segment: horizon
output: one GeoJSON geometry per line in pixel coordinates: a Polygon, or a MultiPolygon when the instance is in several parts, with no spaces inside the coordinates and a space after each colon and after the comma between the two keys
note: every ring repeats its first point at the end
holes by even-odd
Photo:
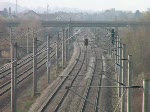
{"type": "MultiPolygon", "coordinates": [[[[18,6],[25,7],[29,9],[30,10],[35,10],[39,8],[39,7],[44,8],[46,9],[48,4],[49,8],[49,10],[50,10],[56,7],[61,8],[68,8],[75,9],[83,11],[92,11],[90,12],[102,11],[110,9],[120,10],[125,11],[130,11],[135,12],[137,10],[143,11],[147,11],[150,7],[149,8],[150,1],[146,0],[137,0],[139,1],[133,0],[132,1],[126,0],[122,1],[116,0],[111,1],[109,0],[102,1],[96,0],[90,1],[86,1],[86,5],[85,2],[85,0],[79,1],[79,0],[68,2],[71,0],[41,0],[43,1],[37,0],[31,0],[33,1],[27,0],[22,0],[18,1],[18,6]],[[36,1],[36,5],[35,3],[36,1]]],[[[1,0],[0,3],[11,3],[15,4],[16,2],[16,0],[1,0]]]]}

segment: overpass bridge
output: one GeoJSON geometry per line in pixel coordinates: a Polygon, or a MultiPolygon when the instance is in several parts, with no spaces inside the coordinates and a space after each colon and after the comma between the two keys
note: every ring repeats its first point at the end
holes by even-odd
{"type": "MultiPolygon", "coordinates": [[[[47,21],[45,20],[41,20],[41,24],[45,27],[68,27],[69,24],[72,27],[125,27],[129,26],[134,27],[143,25],[146,26],[150,26],[150,22],[146,22],[130,21],[116,21],[118,22],[114,21],[56,21],[58,20],[54,21],[48,20],[47,21]]],[[[6,24],[7,26],[16,27],[22,22],[20,21],[6,21],[6,24]]]]}

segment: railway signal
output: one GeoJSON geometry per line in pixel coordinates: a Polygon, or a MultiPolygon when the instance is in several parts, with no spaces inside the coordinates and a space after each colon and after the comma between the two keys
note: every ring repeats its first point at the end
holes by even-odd
{"type": "Polygon", "coordinates": [[[87,46],[88,46],[88,39],[85,39],[84,41],[84,45],[87,46]]]}
{"type": "Polygon", "coordinates": [[[86,71],[87,69],[87,68],[88,64],[87,66],[88,60],[88,54],[87,49],[88,43],[88,39],[86,39],[84,40],[84,44],[86,47],[86,71]]]}

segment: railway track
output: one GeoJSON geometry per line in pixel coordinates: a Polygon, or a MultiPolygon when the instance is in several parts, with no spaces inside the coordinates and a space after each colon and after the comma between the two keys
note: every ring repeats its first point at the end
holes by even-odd
{"type": "MultiPolygon", "coordinates": [[[[92,46],[91,44],[91,52],[93,52],[91,56],[88,56],[93,58],[94,58],[95,61],[91,62],[94,64],[89,65],[88,70],[93,71],[91,72],[90,73],[90,77],[86,78],[87,76],[84,77],[87,79],[86,85],[85,83],[83,86],[84,87],[79,87],[83,85],[80,84],[79,86],[78,84],[79,88],[83,88],[75,92],[79,94],[78,95],[79,97],[83,97],[79,99],[80,105],[78,105],[75,111],[77,111],[77,110],[81,112],[98,112],[99,108],[99,104],[100,96],[100,88],[93,88],[89,86],[100,86],[101,84],[102,75],[98,75],[101,73],[102,73],[102,60],[100,60],[102,56],[102,51],[100,49],[96,48],[95,47],[94,43],[92,46]],[[79,91],[83,90],[83,92],[82,93],[79,91]],[[84,86],[85,84],[85,88],[84,86]]],[[[90,41],[94,41],[93,39],[89,38],[90,41]]]]}
{"type": "Polygon", "coordinates": [[[80,111],[83,112],[98,112],[99,108],[100,92],[100,88],[98,87],[95,88],[90,86],[101,86],[102,74],[100,76],[100,73],[102,73],[102,60],[97,60],[101,58],[101,56],[100,52],[98,52],[94,51],[96,56],[96,60],[95,67],[93,74],[91,78],[88,82],[87,87],[88,85],[86,92],[84,96],[83,96],[86,100],[83,101],[83,103],[82,107],[80,111]]]}
{"type": "MultiPolygon", "coordinates": [[[[11,65],[12,64],[8,63],[6,64],[1,67],[0,68],[0,79],[5,78],[7,75],[8,74],[4,75],[3,73],[9,70],[11,66],[11,65]]],[[[32,57],[32,54],[30,54],[24,57],[16,63],[18,64],[18,65],[29,58],[32,57]]],[[[37,50],[38,51],[39,51],[44,47],[46,46],[46,42],[42,44],[37,50]]],[[[25,34],[19,34],[21,33],[17,34],[14,35],[21,37],[25,34]]],[[[35,33],[39,33],[38,32],[43,30],[44,29],[40,29],[35,33]]],[[[9,40],[5,39],[6,40],[8,41],[9,40]]]]}
{"type": "MultiPolygon", "coordinates": [[[[83,45],[80,43],[76,44],[77,48],[78,52],[79,50],[78,58],[76,62],[65,76],[60,76],[62,77],[57,84],[58,84],[55,88],[50,94],[49,96],[43,104],[38,108],[38,112],[59,112],[57,111],[66,112],[72,111],[89,112],[105,112],[102,107],[102,100],[101,102],[102,92],[101,94],[102,89],[98,86],[102,86],[103,81],[104,77],[103,70],[104,72],[103,54],[103,50],[98,48],[93,44],[89,47],[88,48],[89,55],[87,56],[91,58],[88,59],[88,69],[86,70],[85,60],[86,56],[85,53],[86,53],[84,48],[83,45]],[[96,86],[98,87],[90,87],[92,86],[96,86]],[[74,105],[75,103],[75,109],[74,107],[73,109],[74,105]]],[[[20,70],[18,70],[17,81],[17,85],[21,83],[26,79],[31,76],[32,72],[32,64],[31,59],[32,61],[32,55],[30,56],[29,54],[28,58],[25,58],[24,62],[26,62],[26,64],[22,64],[23,60],[18,65],[18,69],[20,65],[20,70]],[[21,69],[23,68],[24,67],[23,73],[21,69]],[[29,66],[31,67],[25,67],[25,65],[29,66]]],[[[37,69],[39,69],[47,62],[46,57],[46,52],[41,52],[47,49],[44,46],[46,46],[46,43],[43,47],[42,50],[39,50],[38,55],[38,60],[37,69]]],[[[0,84],[0,89],[2,88],[3,92],[0,91],[0,96],[1,96],[6,93],[10,90],[10,80],[5,83],[1,85],[0,84]]],[[[53,58],[55,54],[55,49],[52,49],[50,57],[53,58]]],[[[82,39],[81,39],[77,41],[79,42],[84,40],[82,39]]],[[[94,41],[90,38],[89,39],[90,41],[94,41]]],[[[88,36],[90,35],[86,35],[86,37],[88,36]]],[[[7,74],[5,77],[8,76],[7,74]]]]}
{"type": "MultiPolygon", "coordinates": [[[[0,79],[3,79],[8,76],[9,78],[10,72],[11,67],[10,69],[11,66],[11,63],[8,63],[6,64],[0,68],[0,79]]],[[[32,53],[28,55],[22,58],[22,59],[17,62],[17,69],[18,69],[24,66],[24,65],[29,63],[30,62],[31,62],[33,55],[32,57],[33,54],[32,53]]],[[[38,54],[37,57],[43,52],[40,51],[44,50],[42,51],[46,50],[46,42],[42,44],[37,50],[38,54]]]]}
{"type": "Polygon", "coordinates": [[[74,81],[75,82],[78,75],[83,66],[84,59],[85,57],[84,52],[81,53],[81,48],[78,49],[80,52],[78,56],[79,58],[79,60],[78,60],[77,60],[75,64],[67,75],[67,76],[63,78],[59,84],[55,89],[51,95],[50,96],[48,100],[38,111],[41,112],[39,111],[44,112],[51,111],[53,112],[58,111],[63,102],[67,95],[69,91],[69,90],[66,89],[67,86],[69,86],[73,85],[74,81]],[[81,60],[82,60],[82,64],[80,61],[78,61],[81,60]]]}
{"type": "MultiPolygon", "coordinates": [[[[89,62],[89,63],[93,70],[90,69],[89,72],[90,70],[89,77],[88,75],[86,76],[82,74],[85,73],[85,72],[85,54],[81,53],[81,50],[80,53],[80,57],[79,58],[76,63],[71,70],[67,75],[65,78],[63,78],[59,84],[51,94],[47,100],[38,110],[38,112],[56,112],[60,111],[62,112],[73,111],[72,107],[68,107],[73,104],[69,104],[69,102],[74,102],[73,94],[70,91],[70,89],[66,89],[66,87],[70,87],[73,90],[77,92],[81,90],[77,87],[71,87],[72,86],[77,86],[81,84],[81,81],[86,82],[85,80],[89,80],[87,86],[96,86],[101,85],[101,80],[102,75],[98,75],[99,72],[102,72],[102,60],[97,61],[96,65],[94,55],[96,58],[101,58],[101,53],[100,55],[96,55],[100,53],[94,50],[94,52],[91,48],[91,62],[89,62]],[[82,55],[84,55],[84,56],[81,56],[82,55]],[[90,75],[93,74],[95,75],[90,75]]],[[[97,106],[97,108],[94,106],[90,104],[88,104],[88,102],[82,100],[80,105],[82,105],[80,112],[81,111],[90,111],[88,112],[98,111],[99,107],[98,109],[100,94],[100,88],[92,88],[88,87],[86,89],[83,97],[85,98],[97,106]],[[93,94],[94,91],[94,96],[93,94]]]]}
{"type": "MultiPolygon", "coordinates": [[[[32,71],[32,67],[33,69],[32,64],[32,55],[31,53],[28,57],[27,55],[27,58],[23,60],[21,64],[16,68],[18,68],[17,79],[17,84],[19,84],[29,77],[30,75],[31,77],[32,71]]],[[[46,52],[42,52],[45,51],[46,51],[47,47],[46,49],[46,45],[45,42],[43,46],[42,44],[42,48],[37,51],[39,51],[37,57],[38,59],[39,57],[39,61],[37,63],[37,69],[39,69],[45,64],[47,60],[46,59],[46,52]]],[[[10,85],[11,81],[10,78],[6,80],[5,80],[2,82],[1,83],[0,87],[1,91],[0,92],[0,96],[4,95],[6,93],[11,89],[10,85]]],[[[53,58],[55,55],[55,49],[52,49],[50,57],[53,58]]],[[[10,69],[9,67],[7,71],[9,71],[7,74],[7,76],[10,75],[10,69]]],[[[54,43],[52,47],[56,47],[54,45],[54,43]]]]}
{"type": "MultiPolygon", "coordinates": [[[[106,57],[105,51],[104,53],[105,50],[98,47],[99,45],[92,44],[87,47],[88,51],[88,55],[87,70],[86,67],[86,59],[85,61],[86,53],[84,47],[79,50],[80,52],[77,59],[75,64],[62,76],[56,80],[55,84],[51,85],[51,87],[49,87],[45,97],[41,97],[38,101],[40,103],[36,102],[32,107],[29,112],[109,112],[112,108],[113,107],[108,108],[112,104],[108,102],[112,99],[109,96],[111,93],[108,88],[101,88],[100,86],[112,84],[107,82],[109,82],[108,78],[110,77],[111,80],[111,76],[106,76],[111,74],[109,72],[108,74],[104,71],[108,71],[106,69],[105,55],[106,57]],[[104,101],[107,99],[109,101],[104,101]],[[44,98],[44,100],[41,99],[44,98]],[[96,87],[91,87],[94,86],[96,87]],[[107,102],[108,104],[105,103],[107,102]]],[[[80,42],[84,41],[85,38],[88,38],[92,42],[96,38],[89,38],[91,36],[90,32],[82,32],[83,34],[78,37],[81,39],[76,41],[80,43],[77,47],[82,46],[80,42]]]]}
{"type": "MultiPolygon", "coordinates": [[[[101,88],[99,87],[93,88],[89,86],[101,86],[102,82],[103,74],[102,75],[103,67],[103,63],[101,59],[102,57],[102,49],[96,48],[95,47],[94,43],[93,45],[89,46],[88,50],[89,54],[88,59],[89,57],[89,64],[88,69],[86,73],[81,74],[80,79],[77,81],[81,82],[79,84],[76,80],[76,84],[75,82],[72,87],[69,88],[70,92],[63,104],[59,110],[59,111],[64,112],[71,112],[69,111],[76,112],[99,112],[104,111],[100,108],[99,104],[100,106],[101,88]],[[84,74],[86,75],[83,75],[84,74]]],[[[94,40],[90,39],[88,40],[92,41],[94,40]]]]}

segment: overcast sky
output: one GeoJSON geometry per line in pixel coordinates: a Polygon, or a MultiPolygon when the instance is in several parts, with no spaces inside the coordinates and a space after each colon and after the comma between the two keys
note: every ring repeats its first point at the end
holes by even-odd
{"type": "MultiPolygon", "coordinates": [[[[48,3],[49,5],[49,9],[52,5],[52,7],[58,6],[59,7],[64,7],[75,8],[82,9],[91,10],[95,11],[108,9],[113,8],[117,9],[115,10],[120,10],[133,11],[137,10],[137,9],[141,11],[146,11],[149,7],[150,9],[150,0],[18,0],[18,4],[21,6],[24,6],[28,8],[32,9],[36,8],[40,6],[41,7],[46,7],[48,3]]],[[[0,0],[0,2],[9,2],[14,3],[17,1],[15,0],[0,0]]]]}

